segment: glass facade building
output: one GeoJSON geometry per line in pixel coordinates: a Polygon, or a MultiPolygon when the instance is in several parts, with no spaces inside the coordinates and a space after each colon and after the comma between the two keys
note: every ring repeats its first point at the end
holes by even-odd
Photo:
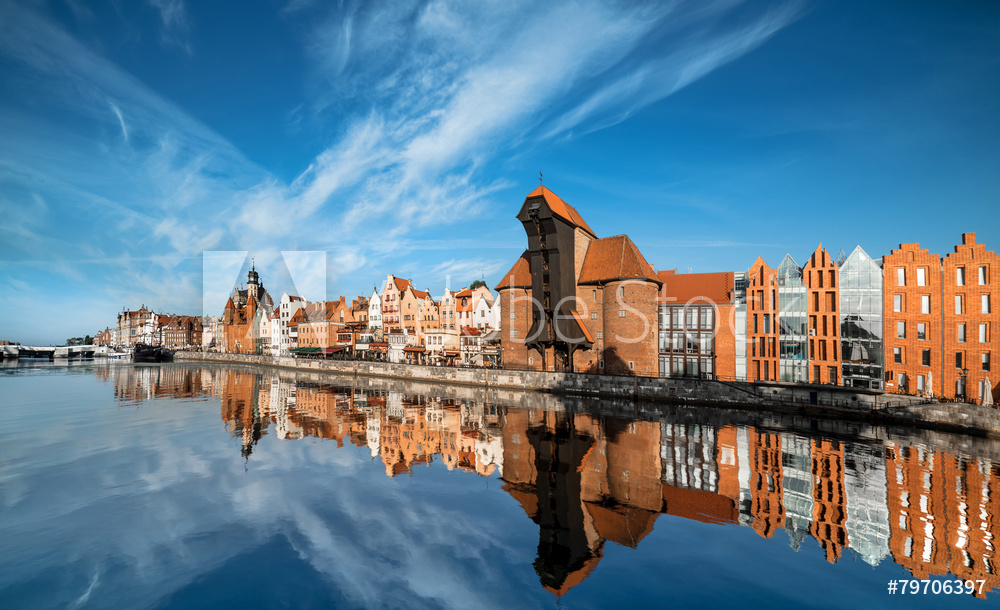
{"type": "Polygon", "coordinates": [[[841,360],[843,385],[882,390],[884,385],[883,338],[883,271],[880,265],[858,245],[840,268],[841,360]]]}
{"type": "Polygon", "coordinates": [[[808,383],[808,343],[807,326],[808,320],[807,289],[803,281],[801,269],[790,255],[786,255],[776,270],[778,289],[778,364],[780,381],[808,383]]]}
{"type": "Polygon", "coordinates": [[[700,304],[660,306],[659,315],[659,341],[660,377],[697,377],[710,379],[714,377],[716,308],[712,304],[698,303],[700,304]]]}

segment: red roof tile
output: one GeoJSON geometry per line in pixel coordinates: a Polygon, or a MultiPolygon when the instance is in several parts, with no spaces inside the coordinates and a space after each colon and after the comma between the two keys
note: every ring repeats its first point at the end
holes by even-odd
{"type": "Polygon", "coordinates": [[[667,304],[673,303],[683,304],[688,302],[692,299],[706,299],[714,303],[730,303],[733,299],[732,291],[734,284],[734,272],[687,274],[677,274],[673,271],[662,271],[657,274],[663,285],[658,298],[659,302],[667,304]]]}
{"type": "Polygon", "coordinates": [[[526,249],[521,256],[494,289],[498,291],[507,288],[531,288],[532,282],[529,263],[529,254],[526,249]]]}
{"type": "Polygon", "coordinates": [[[631,240],[625,234],[591,241],[585,256],[578,283],[583,284],[632,279],[662,283],[631,240]]]}
{"type": "Polygon", "coordinates": [[[410,281],[403,279],[394,277],[394,281],[397,288],[400,292],[404,292],[410,285],[410,281]]]}
{"type": "Polygon", "coordinates": [[[526,199],[531,197],[542,196],[548,204],[553,213],[562,218],[571,224],[581,228],[591,235],[596,237],[596,235],[582,217],[576,210],[547,188],[543,186],[540,186],[528,195],[526,199]]]}

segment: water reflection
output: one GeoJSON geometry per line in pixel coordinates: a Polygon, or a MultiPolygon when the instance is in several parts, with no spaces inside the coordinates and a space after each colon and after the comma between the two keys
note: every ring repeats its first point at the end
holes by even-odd
{"type": "Polygon", "coordinates": [[[441,461],[448,469],[497,478],[540,530],[534,569],[543,587],[560,596],[586,579],[601,562],[606,541],[636,549],[662,514],[713,524],[747,526],[766,539],[783,529],[796,552],[807,538],[813,538],[828,562],[837,563],[849,552],[873,566],[890,559],[921,580],[932,575],[987,582],[980,597],[1000,586],[995,570],[1000,471],[994,464],[1000,445],[983,439],[972,452],[960,437],[936,436],[937,449],[918,434],[872,428],[867,435],[819,436],[765,424],[728,424],[656,407],[623,417],[621,408],[593,404],[586,410],[567,407],[554,398],[534,408],[508,407],[461,397],[433,397],[406,393],[404,385],[346,380],[344,388],[290,375],[214,368],[109,366],[97,374],[114,385],[116,397],[125,404],[164,396],[183,397],[217,394],[221,401],[221,417],[250,469],[258,441],[269,433],[286,440],[317,438],[365,449],[382,462],[387,476],[414,475],[418,467],[441,461]]]}

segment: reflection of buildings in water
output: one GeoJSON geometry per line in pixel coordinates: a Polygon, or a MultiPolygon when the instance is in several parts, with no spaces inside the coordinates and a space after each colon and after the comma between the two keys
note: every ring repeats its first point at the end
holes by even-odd
{"type": "Polygon", "coordinates": [[[869,565],[876,565],[889,554],[889,518],[886,491],[886,463],[883,448],[848,442],[845,446],[845,483],[847,514],[846,530],[850,547],[860,555],[869,565]]]}
{"type": "Polygon", "coordinates": [[[1000,579],[997,575],[995,541],[1000,533],[998,522],[1000,471],[987,460],[966,460],[938,451],[930,452],[921,447],[902,447],[890,442],[886,452],[889,523],[891,534],[889,544],[895,562],[908,569],[915,578],[925,579],[932,575],[944,575],[950,572],[962,580],[986,580],[985,592],[1000,586],[1000,579]]]}
{"type": "Polygon", "coordinates": [[[519,502],[525,511],[541,528],[535,567],[542,583],[549,590],[560,595],[586,578],[600,560],[604,541],[609,540],[634,548],[652,529],[653,522],[663,507],[662,469],[659,462],[660,426],[655,422],[636,421],[632,422],[583,414],[571,415],[561,413],[508,410],[503,431],[504,437],[503,477],[505,490],[519,502]]]}
{"type": "Polygon", "coordinates": [[[117,401],[138,402],[160,397],[182,398],[192,398],[214,396],[217,392],[215,373],[209,369],[175,366],[134,366],[130,364],[115,364],[99,368],[97,372],[99,379],[113,381],[115,397],[117,401]]]}
{"type": "Polygon", "coordinates": [[[782,434],[782,473],[783,503],[786,511],[785,528],[793,549],[798,551],[802,542],[809,533],[814,511],[813,481],[811,454],[811,445],[809,439],[791,434],[782,434]]]}
{"type": "Polygon", "coordinates": [[[846,501],[844,479],[844,451],[842,442],[823,439],[812,439],[811,461],[814,478],[813,497],[813,521],[810,528],[810,532],[824,550],[828,561],[834,563],[840,558],[842,551],[848,544],[846,525],[846,501]]]}
{"type": "Polygon", "coordinates": [[[262,413],[259,401],[259,390],[262,385],[260,376],[254,373],[239,371],[226,371],[224,375],[221,396],[222,419],[226,422],[232,437],[240,436],[242,443],[241,455],[248,459],[254,447],[265,432],[268,421],[266,413],[262,413]]]}
{"type": "Polygon", "coordinates": [[[751,527],[763,537],[771,537],[777,529],[785,527],[785,514],[782,484],[783,478],[781,436],[777,434],[761,433],[751,428],[748,432],[749,463],[751,468],[751,474],[749,483],[751,494],[750,511],[751,527]]]}
{"type": "MultiPolygon", "coordinates": [[[[408,396],[395,392],[366,392],[284,382],[276,377],[260,384],[251,373],[227,372],[221,378],[222,412],[234,436],[241,436],[246,456],[272,421],[280,438],[321,437],[362,447],[381,458],[389,476],[412,472],[413,466],[439,459],[448,467],[488,476],[499,471],[505,489],[540,528],[536,571],[544,587],[560,595],[585,579],[601,560],[605,540],[635,548],[651,530],[660,513],[712,523],[742,523],[767,538],[783,527],[796,551],[807,533],[818,542],[829,562],[836,562],[848,546],[873,566],[889,554],[917,578],[950,573],[961,579],[986,580],[985,592],[999,586],[993,544],[1000,532],[993,516],[1000,510],[999,473],[989,462],[963,459],[917,447],[882,447],[767,432],[744,426],[716,427],[655,421],[633,421],[590,414],[503,409],[467,402],[408,396]]],[[[138,371],[131,379],[116,380],[125,388],[151,387],[160,381],[138,371]]]]}

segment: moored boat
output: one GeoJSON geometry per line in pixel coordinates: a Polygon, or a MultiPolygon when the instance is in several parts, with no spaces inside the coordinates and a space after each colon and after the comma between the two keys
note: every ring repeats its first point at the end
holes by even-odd
{"type": "Polygon", "coordinates": [[[142,344],[136,344],[133,350],[133,362],[146,363],[168,362],[172,361],[173,353],[165,348],[158,346],[150,346],[142,344]]]}

